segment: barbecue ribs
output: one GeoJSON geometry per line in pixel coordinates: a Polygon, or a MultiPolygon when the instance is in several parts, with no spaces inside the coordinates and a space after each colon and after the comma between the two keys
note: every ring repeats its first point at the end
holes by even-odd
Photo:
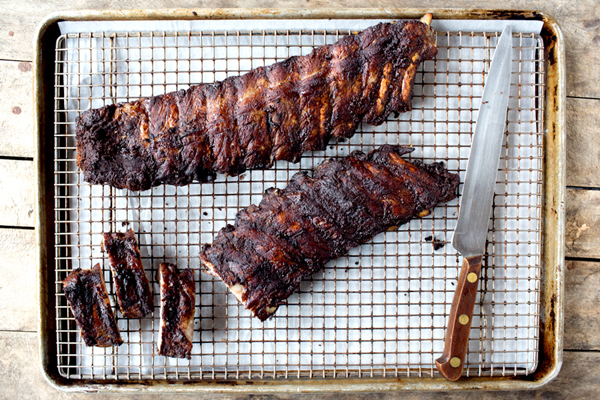
{"type": "Polygon", "coordinates": [[[102,246],[108,254],[117,296],[119,307],[124,317],[129,318],[142,318],[154,310],[154,304],[149,283],[144,270],[137,242],[133,230],[131,229],[124,233],[116,232],[104,233],[102,246]]]}
{"type": "Polygon", "coordinates": [[[134,190],[145,190],[161,184],[184,185],[195,181],[212,182],[218,173],[234,176],[248,169],[270,168],[277,159],[298,162],[302,152],[323,149],[331,137],[351,137],[361,122],[378,125],[384,122],[390,113],[408,111],[411,107],[412,87],[417,67],[424,60],[433,58],[437,53],[433,28],[416,20],[395,23],[381,23],[358,34],[344,37],[334,44],[322,46],[305,56],[298,56],[211,84],[193,86],[186,90],[85,111],[76,119],[77,163],[87,182],[134,190]]]}
{"type": "Polygon", "coordinates": [[[179,271],[175,265],[167,263],[162,263],[159,269],[159,276],[161,295],[161,317],[158,341],[158,354],[165,356],[191,359],[193,333],[193,321],[195,310],[195,286],[192,269],[186,269],[179,271]]]}
{"type": "Polygon", "coordinates": [[[261,320],[269,318],[286,299],[297,290],[302,279],[322,269],[326,262],[344,255],[351,249],[369,240],[378,233],[395,228],[414,218],[428,215],[438,203],[456,198],[459,176],[445,170],[440,162],[427,165],[417,161],[411,164],[400,156],[413,150],[400,146],[385,145],[379,149],[367,154],[355,152],[343,159],[324,162],[317,168],[314,178],[304,173],[296,173],[284,190],[272,189],[267,190],[259,206],[252,205],[237,214],[234,226],[228,225],[219,232],[212,245],[205,245],[200,256],[209,273],[222,279],[242,304],[261,320]]]}
{"type": "Polygon", "coordinates": [[[102,347],[117,346],[123,344],[111,307],[99,263],[92,268],[83,270],[79,268],[73,270],[63,282],[63,291],[72,311],[86,346],[98,346],[102,347]]]}

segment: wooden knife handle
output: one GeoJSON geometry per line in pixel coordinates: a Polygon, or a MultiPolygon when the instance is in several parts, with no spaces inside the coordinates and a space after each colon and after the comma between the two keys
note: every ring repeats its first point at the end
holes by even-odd
{"type": "Polygon", "coordinates": [[[446,336],[444,351],[441,357],[436,360],[436,364],[439,371],[448,380],[455,381],[459,379],[462,373],[467,349],[473,313],[481,269],[482,256],[476,256],[472,257],[465,257],[463,263],[451,309],[446,336]]]}

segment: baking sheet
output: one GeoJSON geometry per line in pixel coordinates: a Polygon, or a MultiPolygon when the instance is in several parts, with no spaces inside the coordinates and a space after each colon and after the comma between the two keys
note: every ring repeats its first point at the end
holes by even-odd
{"type": "MultiPolygon", "coordinates": [[[[251,171],[238,178],[220,178],[215,184],[158,187],[146,192],[136,193],[85,184],[78,173],[68,173],[70,264],[57,266],[58,276],[76,267],[88,268],[98,262],[104,265],[105,279],[110,282],[107,260],[100,250],[101,232],[132,227],[137,234],[145,266],[158,294],[155,272],[160,262],[167,261],[195,269],[198,295],[192,361],[165,358],[154,354],[159,315],[137,321],[117,319],[126,344],[115,350],[85,348],[69,315],[64,314],[64,299],[57,299],[74,340],[77,369],[65,372],[83,377],[174,377],[180,379],[226,377],[351,376],[391,376],[435,373],[433,361],[442,352],[445,326],[461,261],[449,243],[458,211],[457,199],[436,210],[433,217],[411,222],[398,231],[378,235],[373,242],[351,251],[349,256],[328,264],[325,271],[306,281],[275,318],[262,324],[242,308],[221,282],[201,273],[197,257],[200,243],[210,243],[218,230],[233,220],[239,208],[258,203],[264,190],[271,186],[284,187],[295,171],[314,169],[324,158],[345,156],[357,148],[367,152],[384,143],[412,144],[417,150],[410,157],[446,162],[449,169],[463,176],[485,76],[499,33],[480,35],[464,30],[460,33],[438,32],[439,55],[435,61],[424,62],[416,79],[413,111],[391,119],[381,127],[364,126],[349,142],[330,145],[325,152],[308,153],[298,165],[281,162],[271,171],[251,171]],[[445,246],[435,251],[429,237],[445,246]]],[[[466,374],[525,374],[536,368],[539,325],[542,124],[540,92],[541,40],[534,34],[516,34],[508,130],[502,156],[483,278],[473,321],[466,374]]],[[[203,29],[199,35],[169,33],[184,32],[175,26],[166,33],[84,36],[78,34],[65,38],[66,147],[74,149],[73,121],[81,110],[181,89],[197,83],[211,82],[299,54],[307,54],[315,46],[335,41],[340,35],[378,21],[340,21],[315,21],[318,34],[271,34],[272,20],[254,35],[238,35],[249,26],[240,24],[232,31],[225,23],[214,36],[203,29]]]]}

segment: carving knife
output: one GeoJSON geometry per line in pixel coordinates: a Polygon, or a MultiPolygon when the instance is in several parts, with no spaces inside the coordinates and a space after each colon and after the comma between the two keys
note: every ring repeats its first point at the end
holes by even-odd
{"type": "Polygon", "coordinates": [[[464,258],[450,313],[443,355],[436,360],[437,368],[443,376],[450,380],[454,381],[460,378],[465,360],[472,318],[491,213],[501,150],[506,124],[510,84],[512,57],[512,28],[506,25],[500,38],[492,61],[484,88],[469,157],[461,199],[457,223],[452,240],[452,245],[464,258]]]}

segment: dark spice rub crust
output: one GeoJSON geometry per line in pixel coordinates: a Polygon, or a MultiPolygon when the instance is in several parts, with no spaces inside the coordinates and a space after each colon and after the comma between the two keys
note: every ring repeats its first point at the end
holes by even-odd
{"type": "Polygon", "coordinates": [[[267,319],[297,290],[302,279],[322,269],[326,262],[347,254],[349,250],[369,240],[381,232],[396,228],[414,218],[428,215],[438,203],[453,200],[457,195],[459,176],[445,170],[442,163],[426,164],[416,161],[411,164],[400,156],[413,150],[400,146],[385,145],[369,154],[355,152],[343,159],[326,161],[317,168],[314,178],[304,173],[295,173],[286,189],[268,189],[258,207],[253,205],[239,212],[233,225],[228,225],[219,232],[213,244],[204,246],[200,256],[209,273],[220,278],[252,313],[261,320],[267,319]]]}
{"type": "Polygon", "coordinates": [[[71,272],[67,278],[62,281],[64,294],[72,311],[86,346],[95,346],[104,347],[117,346],[123,344],[112,310],[103,278],[100,265],[96,264],[92,269],[83,269],[77,268],[71,272]]]}
{"type": "Polygon", "coordinates": [[[85,111],[76,119],[77,163],[87,182],[134,190],[145,190],[161,184],[184,185],[193,182],[211,182],[220,173],[234,176],[248,169],[270,168],[276,160],[299,161],[302,152],[323,149],[331,137],[351,137],[360,122],[378,125],[384,122],[390,113],[409,111],[416,68],[424,60],[433,58],[437,53],[434,31],[429,25],[418,21],[405,21],[396,23],[382,23],[356,34],[344,37],[335,43],[317,48],[307,56],[298,56],[215,83],[193,86],[186,90],[85,111]]]}
{"type": "Polygon", "coordinates": [[[174,264],[162,263],[158,270],[161,296],[161,315],[157,348],[159,354],[164,356],[191,359],[191,352],[193,345],[193,331],[194,325],[193,321],[195,310],[195,286],[193,273],[192,269],[179,270],[174,264]]]}
{"type": "Polygon", "coordinates": [[[141,318],[154,311],[154,303],[150,285],[144,270],[138,245],[133,230],[129,229],[125,233],[117,232],[109,232],[103,234],[103,238],[102,247],[108,254],[111,269],[118,302],[121,312],[125,318],[141,318]]]}

